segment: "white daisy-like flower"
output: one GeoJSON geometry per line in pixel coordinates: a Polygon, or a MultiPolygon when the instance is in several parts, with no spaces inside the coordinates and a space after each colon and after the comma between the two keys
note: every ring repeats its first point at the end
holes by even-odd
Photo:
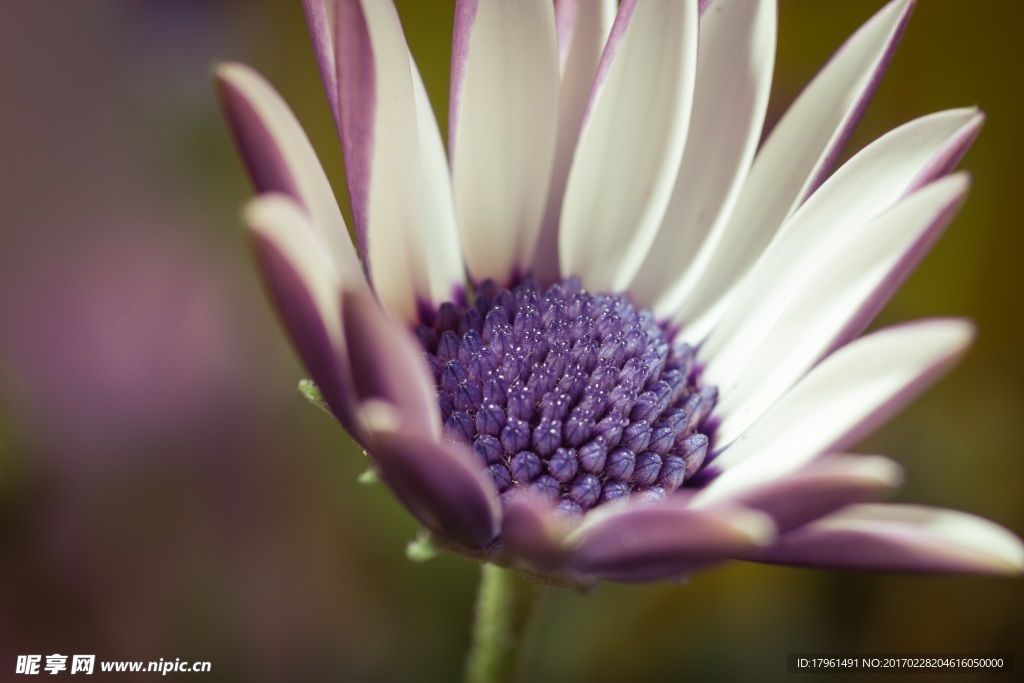
{"type": "Polygon", "coordinates": [[[1014,534],[984,519],[951,510],[869,502],[900,483],[901,467],[883,456],[847,454],[846,449],[909,402],[959,358],[975,335],[971,322],[954,319],[923,320],[860,335],[953,218],[969,186],[967,175],[951,171],[981,128],[983,115],[973,107],[940,112],[905,123],[828,173],[891,56],[911,10],[911,0],[893,0],[844,43],[760,145],[777,40],[775,1],[458,0],[454,33],[447,152],[391,0],[304,0],[306,16],[345,158],[357,246],[353,246],[333,192],[310,144],[282,99],[260,75],[237,63],[216,70],[224,110],[259,195],[244,210],[260,266],[284,324],[332,414],[362,446],[404,506],[449,547],[483,560],[572,581],[674,579],[710,563],[731,559],[856,569],[1020,573],[1024,549],[1014,534]]]}

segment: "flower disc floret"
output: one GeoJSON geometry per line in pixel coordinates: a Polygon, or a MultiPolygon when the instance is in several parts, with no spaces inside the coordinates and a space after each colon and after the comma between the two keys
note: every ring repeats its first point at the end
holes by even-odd
{"type": "Polygon", "coordinates": [[[470,445],[505,499],[512,490],[527,489],[552,500],[564,512],[579,514],[599,504],[634,494],[655,501],[676,490],[699,469],[708,451],[708,436],[699,430],[718,397],[715,387],[700,387],[692,346],[674,342],[648,309],[636,309],[624,294],[590,293],[574,277],[542,289],[531,278],[507,290],[488,280],[479,287],[471,304],[444,303],[430,321],[415,330],[433,374],[446,435],[470,445]]]}

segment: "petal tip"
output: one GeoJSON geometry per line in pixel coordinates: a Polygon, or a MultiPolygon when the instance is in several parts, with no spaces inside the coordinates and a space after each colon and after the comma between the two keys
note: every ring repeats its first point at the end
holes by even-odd
{"type": "Polygon", "coordinates": [[[902,466],[890,459],[883,456],[861,456],[861,475],[866,482],[875,484],[880,488],[893,490],[900,487],[905,479],[905,472],[902,466]]]}
{"type": "Polygon", "coordinates": [[[766,547],[772,543],[776,536],[776,525],[770,516],[762,512],[740,507],[733,514],[731,522],[734,528],[742,534],[754,547],[766,547]]]}
{"type": "Polygon", "coordinates": [[[216,87],[220,90],[231,88],[239,89],[244,87],[244,81],[263,77],[254,69],[245,63],[230,60],[212,64],[210,73],[216,87]]]}
{"type": "Polygon", "coordinates": [[[392,433],[397,431],[401,425],[401,419],[398,411],[390,404],[381,400],[371,399],[364,402],[359,408],[358,415],[364,425],[372,432],[392,433]]]}

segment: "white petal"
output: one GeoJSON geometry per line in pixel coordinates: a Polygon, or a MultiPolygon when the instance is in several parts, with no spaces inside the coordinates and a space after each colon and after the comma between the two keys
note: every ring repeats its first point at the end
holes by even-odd
{"type": "Polygon", "coordinates": [[[615,16],[615,0],[590,0],[583,2],[576,0],[556,3],[556,9],[574,6],[573,24],[560,29],[560,52],[564,53],[561,85],[559,93],[558,128],[555,158],[543,224],[537,243],[533,265],[535,275],[542,284],[560,279],[558,246],[561,209],[566,182],[579,135],[584,113],[597,71],[602,52],[615,16]],[[563,45],[563,32],[568,43],[563,45]]]}
{"type": "Polygon", "coordinates": [[[333,191],[310,143],[294,115],[280,96],[262,76],[247,66],[235,62],[217,65],[215,74],[220,86],[224,105],[258,192],[279,192],[290,195],[310,213],[312,226],[329,249],[339,272],[348,277],[362,279],[362,271],[333,191]]]}
{"type": "Polygon", "coordinates": [[[814,189],[835,158],[874,90],[902,33],[912,4],[911,0],[895,0],[880,11],[843,45],[802,93],[775,127],[759,151],[735,207],[724,228],[714,255],[688,279],[687,288],[680,288],[662,307],[679,306],[677,320],[692,321],[713,306],[715,301],[746,271],[766,246],[774,233],[814,189]]]}
{"type": "Polygon", "coordinates": [[[698,8],[696,0],[642,3],[626,0],[622,4],[601,62],[567,183],[560,228],[560,254],[562,275],[578,275],[590,289],[622,291],[633,277],[651,245],[667,205],[683,149],[691,110],[697,51],[698,8]]]}
{"type": "Polygon", "coordinates": [[[863,504],[854,505],[779,538],[773,546],[752,552],[750,559],[769,562],[831,568],[900,571],[961,572],[995,574],[1019,574],[1024,572],[1024,544],[1010,531],[988,520],[958,511],[910,505],[863,504]]]}
{"type": "Polygon", "coordinates": [[[453,291],[465,284],[465,272],[461,245],[455,215],[450,172],[443,142],[420,74],[414,63],[410,64],[413,80],[418,129],[421,186],[422,216],[420,224],[425,244],[431,299],[435,306],[453,300],[453,291]]]}
{"type": "Polygon", "coordinates": [[[954,364],[974,337],[974,326],[967,321],[950,319],[921,321],[888,328],[861,338],[835,352],[812,370],[706,467],[722,473],[697,495],[703,499],[713,500],[780,477],[799,469],[816,456],[828,451],[840,450],[854,442],[900,409],[954,364]]]}
{"type": "Polygon", "coordinates": [[[629,291],[643,305],[653,305],[658,315],[677,309],[679,303],[661,303],[670,285],[680,285],[687,268],[693,261],[696,269],[720,237],[721,230],[746,176],[759,141],[771,83],[776,41],[776,9],[774,0],[717,0],[710,10],[702,15],[693,110],[680,170],[659,232],[629,291]]]}
{"type": "Polygon", "coordinates": [[[503,285],[529,269],[543,215],[555,146],[558,99],[558,60],[552,0],[459,0],[456,10],[450,106],[450,149],[456,212],[470,276],[476,280],[491,278],[503,285]]]}
{"type": "Polygon", "coordinates": [[[417,315],[417,304],[423,301],[449,300],[452,281],[459,275],[451,267],[459,252],[451,253],[454,229],[450,208],[443,203],[451,202],[443,176],[448,172],[438,149],[438,134],[421,87],[406,44],[397,13],[389,0],[342,0],[337,3],[337,62],[341,131],[355,226],[377,297],[388,312],[398,320],[413,321],[417,315]],[[439,255],[444,266],[434,279],[429,271],[430,257],[439,255]]]}
{"type": "Polygon", "coordinates": [[[860,314],[865,308],[875,312],[894,290],[892,279],[902,280],[936,240],[955,213],[970,184],[965,174],[959,174],[942,179],[915,193],[860,230],[837,241],[831,254],[820,263],[784,309],[776,311],[776,321],[735,383],[729,387],[719,386],[721,398],[713,413],[722,421],[716,431],[716,443],[720,446],[728,444],[751,424],[846,335],[849,326],[869,322],[860,314]]]}
{"type": "Polygon", "coordinates": [[[601,507],[602,514],[588,514],[581,525],[565,539],[565,544],[573,547],[573,553],[567,564],[571,570],[611,580],[630,582],[676,578],[699,567],[749,552],[758,547],[768,545],[775,535],[775,526],[768,516],[757,511],[740,507],[718,506],[712,510],[695,509],[671,498],[659,504],[631,504],[601,507]]]}
{"type": "MultiPolygon", "coordinates": [[[[726,505],[737,505],[766,513],[773,518],[780,534],[853,504],[876,498],[881,494],[895,488],[902,482],[903,476],[901,467],[891,460],[882,456],[827,454],[813,461],[799,471],[738,493],[724,501],[726,505]]],[[[693,505],[700,508],[703,504],[698,500],[693,505]]],[[[717,507],[720,503],[712,503],[710,507],[717,507]]]]}
{"type": "MultiPolygon", "coordinates": [[[[317,239],[303,208],[288,195],[269,193],[250,200],[243,213],[243,220],[252,235],[255,254],[262,269],[265,282],[291,340],[334,415],[354,438],[364,443],[365,432],[358,417],[358,401],[354,391],[340,313],[340,278],[333,264],[317,239]]],[[[365,282],[359,281],[356,287],[365,289],[365,282]]]]}
{"type": "Polygon", "coordinates": [[[303,214],[299,205],[284,195],[271,193],[256,197],[248,202],[243,213],[243,222],[254,233],[263,237],[275,246],[293,267],[306,286],[322,318],[325,329],[333,340],[341,340],[341,326],[339,313],[340,289],[341,284],[336,269],[308,229],[309,221],[303,214]]]}
{"type": "Polygon", "coordinates": [[[946,158],[951,144],[972,139],[984,119],[976,109],[968,108],[934,114],[911,122],[889,133],[862,150],[827,180],[779,232],[748,274],[737,286],[722,317],[700,349],[700,357],[707,364],[704,375],[705,381],[720,386],[732,386],[775,322],[777,311],[788,303],[818,265],[850,231],[854,231],[885,211],[918,186],[923,172],[933,166],[937,158],[946,158]]]}

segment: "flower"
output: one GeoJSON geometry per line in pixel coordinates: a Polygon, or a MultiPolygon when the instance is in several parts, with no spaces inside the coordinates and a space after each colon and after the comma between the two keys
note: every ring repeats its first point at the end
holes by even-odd
{"type": "Polygon", "coordinates": [[[477,558],[571,581],[665,579],[726,559],[857,569],[1017,573],[1024,569],[1024,547],[1012,533],[988,521],[952,510],[868,502],[900,483],[901,468],[885,457],[845,454],[844,449],[906,404],[954,363],[975,334],[965,320],[924,320],[859,335],[951,221],[968,188],[967,175],[951,171],[980,129],[983,116],[971,107],[911,120],[866,147],[829,176],[827,172],[878,81],[908,18],[911,0],[893,0],[844,44],[759,146],[774,60],[776,8],[772,0],[621,2],[458,0],[454,30],[447,156],[396,12],[389,0],[304,0],[306,17],[345,157],[358,253],[314,152],[287,106],[266,81],[246,66],[225,63],[216,70],[222,105],[259,195],[244,212],[266,283],[291,338],[331,412],[361,445],[404,506],[445,544],[477,558]]]}

